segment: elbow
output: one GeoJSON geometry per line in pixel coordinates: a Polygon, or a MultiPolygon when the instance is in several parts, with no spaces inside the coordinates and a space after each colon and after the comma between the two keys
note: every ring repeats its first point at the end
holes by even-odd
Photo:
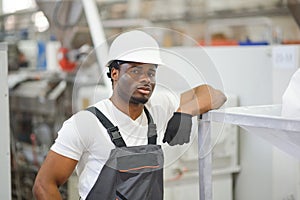
{"type": "Polygon", "coordinates": [[[39,181],[37,180],[35,180],[32,190],[32,193],[35,199],[38,199],[38,197],[41,192],[40,193],[41,189],[41,186],[39,181]]]}
{"type": "Polygon", "coordinates": [[[227,99],[227,98],[223,92],[223,96],[221,100],[222,100],[222,105],[226,103],[227,99]]]}
{"type": "Polygon", "coordinates": [[[226,103],[227,99],[227,97],[222,93],[221,97],[220,95],[218,106],[216,107],[217,109],[221,107],[226,103]]]}
{"type": "Polygon", "coordinates": [[[35,199],[37,200],[42,199],[42,198],[44,195],[46,190],[44,189],[46,188],[42,180],[41,180],[37,178],[34,183],[32,190],[32,193],[35,199]]]}
{"type": "Polygon", "coordinates": [[[211,109],[208,110],[214,109],[217,109],[221,107],[226,103],[227,99],[227,98],[223,92],[219,90],[216,90],[215,93],[214,99],[212,99],[212,102],[211,109]]]}

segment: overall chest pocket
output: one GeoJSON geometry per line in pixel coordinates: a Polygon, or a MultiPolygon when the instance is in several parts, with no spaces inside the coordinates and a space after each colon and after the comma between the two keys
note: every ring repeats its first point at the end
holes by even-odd
{"type": "Polygon", "coordinates": [[[145,153],[140,153],[123,156],[117,158],[117,177],[116,175],[117,182],[116,195],[116,199],[121,200],[159,200],[163,199],[163,161],[161,158],[162,154],[158,150],[157,152],[145,153]]]}

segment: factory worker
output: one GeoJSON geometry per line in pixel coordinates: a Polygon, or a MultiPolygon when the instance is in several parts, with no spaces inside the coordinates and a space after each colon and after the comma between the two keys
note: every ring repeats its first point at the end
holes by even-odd
{"type": "Polygon", "coordinates": [[[159,97],[160,106],[153,106],[151,96],[156,84],[156,71],[158,67],[164,67],[161,58],[158,44],[151,36],[141,31],[134,30],[120,35],[114,40],[110,48],[108,66],[109,70],[108,75],[111,79],[113,91],[112,96],[97,103],[85,110],[78,112],[65,122],[59,132],[57,137],[37,175],[33,189],[34,195],[38,200],[49,199],[53,200],[61,198],[59,192],[58,187],[66,182],[75,168],[79,178],[79,194],[81,199],[96,200],[121,200],[125,199],[136,200],[158,200],[163,199],[163,152],[161,148],[162,140],[172,146],[189,142],[190,138],[192,116],[201,114],[209,110],[218,108],[224,104],[226,98],[222,92],[207,85],[202,85],[181,94],[179,106],[170,98],[159,97]]]}

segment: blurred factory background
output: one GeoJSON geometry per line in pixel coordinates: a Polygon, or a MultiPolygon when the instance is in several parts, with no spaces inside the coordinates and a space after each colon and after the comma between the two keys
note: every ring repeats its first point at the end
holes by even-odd
{"type": "MultiPolygon", "coordinates": [[[[6,173],[8,168],[6,164],[0,166],[2,180],[11,180],[10,186],[0,184],[0,199],[7,199],[7,190],[12,200],[33,200],[31,190],[35,176],[57,133],[63,122],[74,113],[101,99],[109,96],[111,85],[102,78],[105,59],[105,51],[110,42],[109,38],[124,31],[139,28],[147,30],[158,40],[161,46],[182,55],[206,75],[207,82],[222,87],[228,96],[227,107],[281,103],[281,97],[292,75],[300,66],[300,0],[294,0],[151,0],[52,0],[0,0],[0,46],[1,68],[6,68],[9,76],[5,76],[5,69],[1,69],[0,80],[8,80],[10,126],[6,128],[1,124],[1,134],[6,135],[5,130],[11,134],[1,137],[1,155],[10,159],[10,174],[6,173]],[[199,64],[199,58],[209,55],[210,61],[205,58],[199,64]],[[104,51],[96,50],[99,45],[103,47],[104,51]],[[9,147],[10,155],[5,154],[9,147]],[[213,65],[212,69],[204,67],[213,65]]],[[[213,135],[216,144],[213,150],[213,200],[295,200],[300,199],[300,166],[299,161],[272,146],[268,142],[249,134],[233,125],[225,125],[220,133],[221,125],[214,124],[216,131],[213,135]]],[[[165,185],[165,200],[199,199],[198,158],[198,150],[197,139],[194,139],[182,156],[166,168],[165,185]]],[[[64,199],[78,199],[75,173],[61,189],[64,199]]],[[[180,71],[184,67],[166,55],[165,59],[174,64],[174,71],[180,71]]],[[[192,85],[200,81],[192,76],[188,78],[192,85]]],[[[5,83],[0,82],[1,94],[5,94],[5,83]]],[[[172,87],[179,91],[185,90],[175,83],[172,87]]],[[[5,102],[1,99],[1,110],[5,102]]],[[[168,73],[162,70],[162,77],[168,73]]]]}

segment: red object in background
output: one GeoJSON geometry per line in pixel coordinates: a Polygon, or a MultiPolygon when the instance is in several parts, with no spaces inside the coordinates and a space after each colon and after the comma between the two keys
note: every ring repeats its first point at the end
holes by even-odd
{"type": "Polygon", "coordinates": [[[69,50],[67,48],[61,47],[59,50],[58,54],[58,58],[59,64],[63,71],[69,72],[73,72],[76,67],[76,62],[71,61],[68,56],[69,50]]]}
{"type": "Polygon", "coordinates": [[[281,42],[283,43],[281,44],[300,44],[300,40],[285,40],[281,42]]]}
{"type": "Polygon", "coordinates": [[[212,39],[210,44],[209,45],[204,42],[206,41],[202,40],[201,40],[198,42],[200,46],[238,46],[238,42],[236,40],[222,39],[212,39]]]}

